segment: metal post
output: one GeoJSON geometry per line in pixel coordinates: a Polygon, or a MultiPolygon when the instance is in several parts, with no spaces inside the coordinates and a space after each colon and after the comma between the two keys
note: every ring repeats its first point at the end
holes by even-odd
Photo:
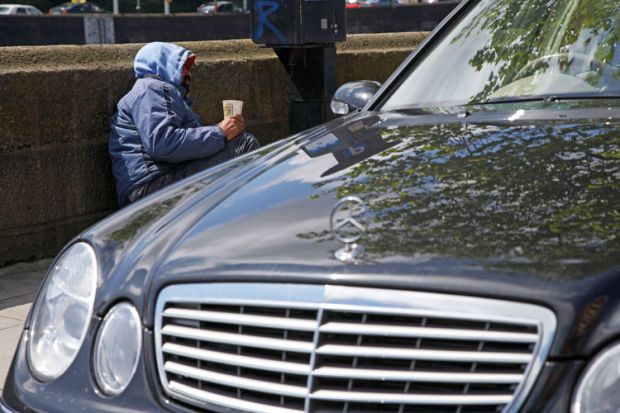
{"type": "Polygon", "coordinates": [[[136,2],[136,13],[140,13],[141,9],[141,2],[142,1],[138,0],[136,2]]]}
{"type": "Polygon", "coordinates": [[[334,43],[329,45],[302,47],[277,47],[273,49],[286,70],[288,77],[289,125],[289,133],[295,133],[323,123],[331,119],[330,101],[336,89],[336,51],[334,43]]]}
{"type": "Polygon", "coordinates": [[[113,13],[114,15],[118,15],[119,13],[119,0],[113,0],[113,13]]]}
{"type": "Polygon", "coordinates": [[[164,0],[164,14],[168,15],[169,13],[170,15],[170,4],[168,0],[164,0]]]}

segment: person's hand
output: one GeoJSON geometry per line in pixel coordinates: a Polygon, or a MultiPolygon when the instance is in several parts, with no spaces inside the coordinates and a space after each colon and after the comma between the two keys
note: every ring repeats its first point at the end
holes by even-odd
{"type": "Polygon", "coordinates": [[[233,115],[235,116],[225,117],[218,125],[223,131],[228,141],[232,140],[239,136],[244,129],[244,119],[242,115],[233,115]]]}

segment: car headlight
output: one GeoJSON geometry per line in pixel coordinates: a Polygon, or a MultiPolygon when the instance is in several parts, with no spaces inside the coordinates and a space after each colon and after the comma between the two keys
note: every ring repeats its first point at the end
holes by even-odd
{"type": "Polygon", "coordinates": [[[74,360],[84,340],[93,310],[98,278],[98,268],[95,253],[91,246],[80,241],[69,248],[59,257],[50,271],[34,306],[27,350],[30,368],[34,376],[41,381],[49,381],[57,378],[65,372],[74,360]]]}
{"type": "Polygon", "coordinates": [[[135,308],[130,303],[121,303],[113,307],[105,317],[96,340],[94,356],[94,362],[95,378],[102,392],[109,396],[114,396],[123,392],[129,384],[135,373],[138,363],[142,339],[140,318],[135,308]]]}
{"type": "Polygon", "coordinates": [[[576,392],[574,396],[572,408],[573,413],[613,413],[618,412],[618,407],[620,404],[620,395],[618,391],[620,387],[620,342],[617,342],[600,352],[593,361],[589,364],[581,378],[576,392]]]}

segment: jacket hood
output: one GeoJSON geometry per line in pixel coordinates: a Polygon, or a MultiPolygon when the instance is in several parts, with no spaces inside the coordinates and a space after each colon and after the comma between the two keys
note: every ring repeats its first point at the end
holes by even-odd
{"type": "Polygon", "coordinates": [[[188,57],[193,53],[189,50],[177,45],[163,42],[153,42],[147,44],[137,52],[134,62],[134,68],[135,74],[138,79],[148,76],[157,76],[176,87],[180,86],[182,79],[182,69],[188,57]]]}

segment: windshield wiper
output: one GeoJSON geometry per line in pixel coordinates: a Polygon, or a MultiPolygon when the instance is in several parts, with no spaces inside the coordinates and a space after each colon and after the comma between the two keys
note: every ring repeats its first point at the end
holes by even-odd
{"type": "Polygon", "coordinates": [[[486,105],[493,104],[512,103],[533,102],[546,101],[546,97],[536,96],[525,96],[521,97],[509,96],[511,97],[492,98],[488,98],[484,100],[480,101],[470,102],[469,105],[486,105]]]}
{"type": "Polygon", "coordinates": [[[595,99],[599,100],[604,99],[620,99],[620,95],[616,93],[597,93],[595,94],[565,94],[549,95],[527,96],[513,96],[493,98],[488,98],[481,101],[468,103],[471,105],[484,105],[495,104],[512,103],[535,102],[556,102],[572,100],[582,100],[595,99]]]}

